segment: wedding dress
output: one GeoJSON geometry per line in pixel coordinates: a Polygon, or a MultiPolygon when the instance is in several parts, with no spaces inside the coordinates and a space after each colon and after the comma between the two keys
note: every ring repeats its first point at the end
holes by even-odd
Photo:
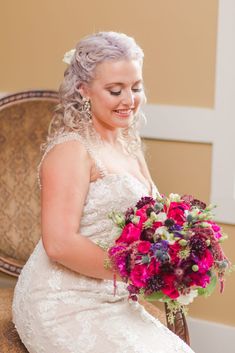
{"type": "MultiPolygon", "coordinates": [[[[116,294],[114,297],[113,280],[102,280],[86,277],[72,271],[49,259],[40,240],[21,273],[15,289],[13,304],[13,321],[22,341],[30,353],[174,353],[193,353],[189,346],[149,314],[145,310],[139,303],[129,301],[125,283],[119,282],[116,294]]],[[[149,192],[144,184],[131,174],[127,173],[119,175],[107,173],[96,155],[96,151],[86,144],[80,135],[76,133],[67,133],[58,137],[50,143],[44,155],[57,144],[72,140],[78,140],[84,144],[95,161],[102,177],[90,185],[80,224],[80,233],[98,244],[111,244],[116,236],[116,228],[108,217],[109,212],[113,210],[125,211],[129,207],[134,205],[142,196],[146,196],[149,192]]],[[[156,195],[157,189],[153,184],[152,189],[152,196],[156,195]]]]}

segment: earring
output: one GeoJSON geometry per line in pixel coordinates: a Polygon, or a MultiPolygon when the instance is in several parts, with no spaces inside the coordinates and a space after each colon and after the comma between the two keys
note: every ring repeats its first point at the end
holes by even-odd
{"type": "Polygon", "coordinates": [[[82,99],[82,105],[81,107],[83,112],[86,113],[90,120],[91,118],[91,105],[90,100],[84,97],[82,99]]]}

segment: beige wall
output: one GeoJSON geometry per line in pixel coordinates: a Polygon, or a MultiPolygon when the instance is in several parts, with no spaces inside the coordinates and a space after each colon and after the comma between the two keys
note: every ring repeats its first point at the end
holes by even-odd
{"type": "MultiPolygon", "coordinates": [[[[167,194],[171,192],[176,192],[182,194],[187,193],[207,202],[209,201],[211,172],[210,174],[212,148],[210,144],[187,143],[182,142],[158,141],[149,139],[145,140],[146,148],[146,157],[149,163],[151,172],[158,187],[161,192],[167,194]]],[[[223,295],[219,294],[219,287],[209,299],[199,298],[190,306],[190,315],[202,319],[220,322],[235,326],[235,321],[233,309],[235,294],[235,288],[234,273],[226,278],[225,285],[225,290],[223,295]]],[[[227,225],[221,225],[226,233],[229,235],[229,239],[223,244],[224,251],[231,261],[235,264],[235,226],[227,225]]]]}
{"type": "Polygon", "coordinates": [[[12,91],[31,88],[57,88],[61,79],[65,66],[62,62],[63,53],[72,48],[80,37],[92,32],[100,30],[112,30],[121,31],[134,36],[139,43],[144,49],[146,57],[144,72],[149,102],[201,106],[213,106],[214,96],[214,79],[217,9],[217,0],[176,0],[147,0],[144,4],[143,0],[123,0],[115,1],[105,0],[93,1],[71,0],[43,0],[39,1],[33,0],[10,1],[0,0],[1,9],[0,16],[1,65],[0,70],[0,91],[12,91]]]}
{"type": "MultiPolygon", "coordinates": [[[[117,1],[103,0],[95,1],[59,0],[28,0],[14,1],[0,0],[1,9],[0,18],[1,63],[0,68],[0,92],[11,92],[33,88],[57,88],[62,78],[65,66],[62,62],[63,53],[72,48],[78,39],[86,34],[100,30],[112,30],[121,31],[134,36],[145,52],[144,78],[149,103],[157,103],[204,107],[214,107],[217,22],[218,0],[199,0],[195,1],[183,0],[174,1],[170,0],[121,0],[117,1]]],[[[147,157],[153,177],[162,192],[191,193],[200,198],[208,201],[210,196],[211,166],[212,145],[167,141],[147,140],[147,157]]],[[[234,276],[227,280],[227,287],[224,295],[214,294],[209,300],[199,299],[190,308],[193,316],[235,325],[232,300],[235,296],[234,276]]],[[[225,230],[231,235],[225,247],[228,254],[235,263],[235,226],[226,226],[225,230]]]]}

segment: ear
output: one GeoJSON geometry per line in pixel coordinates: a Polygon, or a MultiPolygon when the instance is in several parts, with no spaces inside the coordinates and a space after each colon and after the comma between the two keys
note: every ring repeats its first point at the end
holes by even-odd
{"type": "Polygon", "coordinates": [[[89,92],[88,85],[84,83],[83,83],[79,85],[78,90],[82,97],[90,99],[89,98],[89,92]]]}

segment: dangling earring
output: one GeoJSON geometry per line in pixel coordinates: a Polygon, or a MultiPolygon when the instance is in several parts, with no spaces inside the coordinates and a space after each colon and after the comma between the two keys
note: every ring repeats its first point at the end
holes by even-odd
{"type": "Polygon", "coordinates": [[[87,115],[90,120],[92,116],[91,111],[91,105],[90,100],[84,97],[82,99],[82,103],[81,107],[83,112],[87,114],[87,115]]]}

